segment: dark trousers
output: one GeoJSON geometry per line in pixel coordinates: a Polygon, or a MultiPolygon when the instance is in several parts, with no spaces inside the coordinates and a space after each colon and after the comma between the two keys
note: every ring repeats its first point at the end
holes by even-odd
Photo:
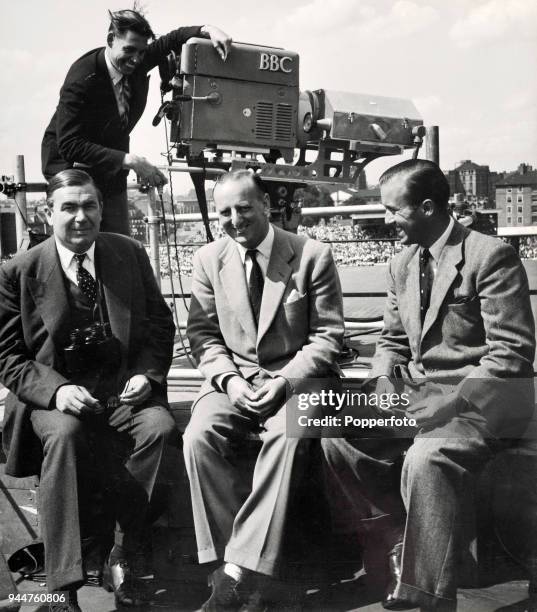
{"type": "Polygon", "coordinates": [[[108,417],[93,416],[82,419],[54,410],[35,410],[30,414],[34,431],[41,441],[44,455],[40,476],[39,501],[48,589],[53,590],[71,585],[80,586],[84,580],[82,545],[83,532],[89,519],[87,515],[91,495],[104,484],[105,502],[111,504],[115,512],[115,544],[122,546],[127,553],[135,551],[143,535],[150,504],[159,476],[165,450],[173,445],[178,446],[179,436],[171,414],[163,406],[147,404],[142,408],[135,408],[125,405],[120,406],[108,417]],[[124,450],[124,456],[118,456],[113,450],[119,446],[124,450]]]}
{"type": "Polygon", "coordinates": [[[102,219],[100,229],[104,232],[110,232],[122,234],[128,236],[130,235],[128,205],[127,190],[111,195],[104,194],[103,198],[103,206],[102,219]]]}
{"type": "Polygon", "coordinates": [[[394,453],[405,447],[405,440],[398,439],[352,440],[338,438],[322,440],[327,470],[327,483],[330,489],[329,498],[335,501],[334,514],[338,515],[341,499],[347,513],[354,508],[355,516],[350,525],[362,525],[365,532],[377,526],[393,534],[399,522],[404,536],[401,580],[396,595],[428,610],[454,607],[457,593],[459,558],[465,535],[474,531],[473,485],[475,477],[503,444],[488,433],[484,422],[458,417],[420,434],[406,443],[409,447],[403,463],[401,481],[401,495],[406,511],[406,522],[401,512],[401,500],[396,487],[390,488],[395,479],[391,473],[397,466],[394,453]]]}

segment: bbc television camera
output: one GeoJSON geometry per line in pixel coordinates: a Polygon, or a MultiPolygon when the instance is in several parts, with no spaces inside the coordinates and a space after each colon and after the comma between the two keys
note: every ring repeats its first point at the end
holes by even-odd
{"type": "Polygon", "coordinates": [[[226,62],[222,61],[211,42],[205,39],[193,38],[184,45],[180,57],[170,54],[167,65],[160,67],[163,92],[172,91],[172,97],[162,105],[154,120],[154,126],[165,116],[171,121],[171,138],[178,159],[186,161],[190,167],[199,169],[192,176],[204,218],[208,215],[203,209],[204,191],[200,186],[199,167],[209,176],[212,169],[232,170],[249,168],[259,173],[271,194],[273,220],[286,227],[292,222],[294,190],[312,183],[331,183],[357,187],[359,174],[368,163],[381,156],[401,154],[407,148],[419,149],[425,132],[422,120],[412,101],[403,99],[334,91],[322,89],[300,92],[299,87],[299,57],[297,53],[278,48],[239,43],[234,44],[226,62]]]}

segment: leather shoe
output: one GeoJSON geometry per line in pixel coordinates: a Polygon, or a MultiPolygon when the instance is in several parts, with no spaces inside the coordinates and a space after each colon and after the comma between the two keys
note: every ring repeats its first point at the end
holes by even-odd
{"type": "Polygon", "coordinates": [[[404,610],[415,609],[415,605],[403,599],[399,598],[395,595],[397,587],[400,581],[401,577],[403,543],[398,543],[393,548],[388,557],[390,580],[382,605],[385,609],[392,610],[404,610]]]}
{"type": "Polygon", "coordinates": [[[109,592],[114,592],[116,607],[135,607],[146,606],[152,604],[150,598],[145,591],[145,586],[142,582],[134,576],[127,561],[121,560],[111,564],[107,563],[104,568],[103,577],[103,588],[109,592]]]}
{"type": "Polygon", "coordinates": [[[210,597],[201,607],[202,612],[236,612],[244,605],[246,605],[248,597],[243,584],[225,573],[223,565],[210,575],[208,579],[208,585],[213,589],[210,597]]]}

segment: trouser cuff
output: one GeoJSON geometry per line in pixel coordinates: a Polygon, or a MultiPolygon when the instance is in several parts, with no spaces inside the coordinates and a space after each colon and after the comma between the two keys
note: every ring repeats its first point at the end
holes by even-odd
{"type": "Polygon", "coordinates": [[[275,559],[262,558],[247,552],[235,550],[227,546],[224,557],[225,562],[233,563],[249,570],[270,576],[275,576],[277,568],[277,563],[275,559]]]}
{"type": "Polygon", "coordinates": [[[394,593],[396,598],[403,600],[420,607],[425,610],[432,612],[455,612],[457,605],[456,598],[453,599],[433,594],[413,586],[400,582],[397,586],[394,593]]]}
{"type": "Polygon", "coordinates": [[[51,573],[47,571],[46,581],[47,585],[47,591],[50,592],[60,590],[77,589],[83,585],[85,581],[85,577],[81,563],[69,568],[59,570],[55,572],[51,573]]]}

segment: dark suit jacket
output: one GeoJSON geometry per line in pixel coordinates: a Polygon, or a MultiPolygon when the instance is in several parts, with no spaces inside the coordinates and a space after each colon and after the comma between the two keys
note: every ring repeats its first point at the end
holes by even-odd
{"type": "Polygon", "coordinates": [[[149,79],[147,72],[163,61],[171,50],[179,52],[182,46],[189,38],[199,35],[200,27],[178,28],[149,45],[143,61],[130,77],[131,93],[128,127],[124,128],[121,121],[114,92],[105,61],[104,48],[95,49],[82,56],[71,66],[61,89],[58,106],[45,132],[42,143],[42,172],[48,180],[59,171],[72,167],[74,162],[82,163],[91,166],[90,172],[103,193],[114,194],[125,190],[127,172],[121,168],[125,153],[129,152],[129,135],[144,111],[147,99],[149,79]]]}
{"type": "Polygon", "coordinates": [[[428,310],[422,327],[420,315],[419,286],[419,247],[413,244],[394,257],[389,266],[388,293],[384,318],[384,328],[377,345],[371,376],[391,375],[395,364],[407,365],[412,378],[426,377],[432,381],[452,380],[445,390],[445,400],[450,401],[456,394],[486,417],[492,429],[504,428],[510,418],[528,419],[533,411],[533,363],[535,352],[535,332],[527,276],[518,256],[512,248],[497,238],[469,230],[456,222],[439,261],[428,310]]]}
{"type": "Polygon", "coordinates": [[[341,350],[344,328],[341,290],[338,275],[329,246],[304,237],[295,235],[275,227],[275,235],[265,280],[259,323],[257,331],[250,305],[243,266],[235,241],[227,237],[207,245],[198,250],[194,258],[192,293],[187,332],[193,354],[206,381],[201,393],[207,392],[215,377],[226,372],[239,372],[246,378],[262,369],[273,375],[282,375],[294,387],[305,379],[328,377],[339,371],[335,361],[341,350]]]}
{"type": "MultiPolygon", "coordinates": [[[[40,449],[30,424],[29,413],[33,408],[49,409],[58,387],[69,382],[61,356],[61,349],[69,344],[70,314],[64,278],[54,239],[50,239],[0,266],[0,380],[11,392],[6,399],[3,440],[7,456],[6,473],[21,477],[38,473],[40,449]]],[[[162,297],[143,246],[136,241],[119,235],[102,233],[96,240],[96,264],[103,284],[105,300],[112,331],[120,341],[122,357],[119,375],[119,385],[123,385],[130,376],[143,373],[151,380],[153,388],[152,400],[167,406],[166,378],[171,362],[173,348],[174,328],[171,312],[162,297]]]]}

